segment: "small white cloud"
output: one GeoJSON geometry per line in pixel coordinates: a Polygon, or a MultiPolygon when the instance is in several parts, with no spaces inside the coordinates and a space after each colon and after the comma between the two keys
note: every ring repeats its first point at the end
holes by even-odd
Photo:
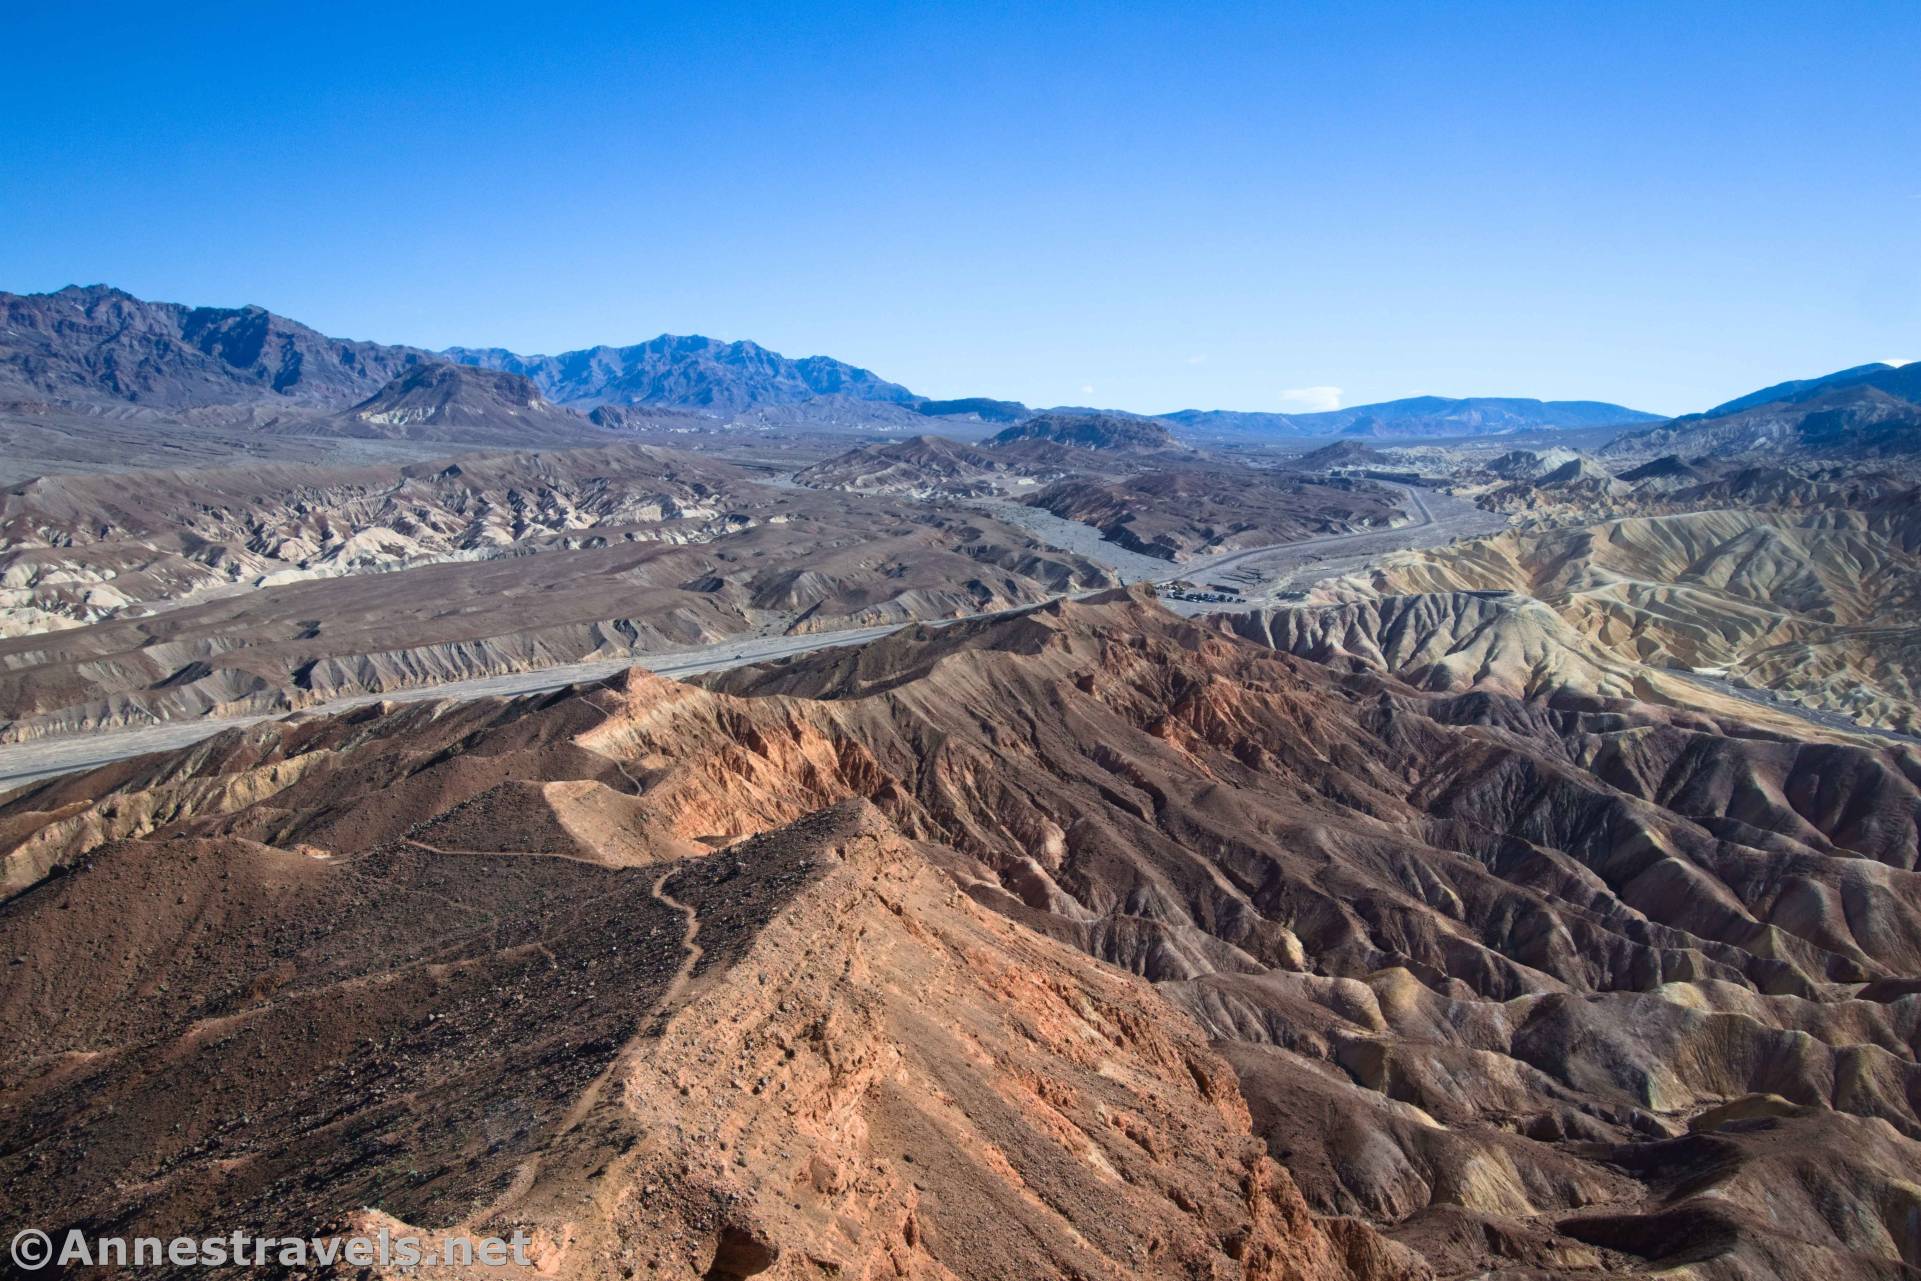
{"type": "Polygon", "coordinates": [[[1095,389],[1092,384],[1084,384],[1081,388],[1082,395],[1090,395],[1094,393],[1095,389]]]}
{"type": "Polygon", "coordinates": [[[1912,362],[1911,360],[1893,359],[1889,359],[1881,362],[1897,368],[1904,367],[1912,362]]]}
{"type": "Polygon", "coordinates": [[[1285,390],[1280,395],[1280,401],[1285,406],[1305,412],[1323,412],[1339,409],[1344,389],[1337,386],[1321,385],[1285,390]]]}
{"type": "Polygon", "coordinates": [[[1185,363],[1191,366],[1197,366],[1206,363],[1209,358],[1206,353],[1191,355],[1185,358],[1185,363]]]}

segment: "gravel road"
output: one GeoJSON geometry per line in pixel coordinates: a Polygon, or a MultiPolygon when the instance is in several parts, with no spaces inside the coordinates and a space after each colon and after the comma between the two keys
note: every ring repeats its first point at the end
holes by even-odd
{"type": "Polygon", "coordinates": [[[1177,575],[1203,584],[1216,583],[1237,588],[1245,601],[1230,604],[1174,601],[1170,607],[1187,614],[1262,605],[1284,590],[1299,590],[1319,580],[1355,572],[1390,552],[1442,545],[1457,539],[1485,535],[1505,528],[1505,519],[1455,497],[1410,486],[1389,485],[1403,492],[1416,519],[1394,529],[1322,536],[1268,548],[1251,549],[1190,563],[1177,575]]]}
{"type": "MultiPolygon", "coordinates": [[[[890,625],[818,635],[735,641],[688,651],[557,666],[534,671],[355,696],[319,704],[292,714],[302,716],[331,714],[374,703],[476,698],[542,692],[600,679],[639,664],[667,676],[691,675],[806,652],[835,645],[859,644],[897,630],[890,625]]],[[[123,758],[185,746],[229,729],[246,726],[287,713],[204,719],[0,745],[0,791],[37,779],[93,767],[123,758]]]]}
{"type": "Polygon", "coordinates": [[[1820,728],[1860,734],[1908,744],[1921,744],[1921,737],[1859,723],[1841,713],[1805,707],[1768,690],[1739,685],[1728,679],[1668,668],[1667,674],[1704,688],[1735,697],[1750,703],[1792,716],[1820,728]]]}
{"type": "MultiPolygon", "coordinates": [[[[1169,601],[1184,614],[1248,607],[1301,574],[1319,577],[1348,572],[1386,551],[1442,543],[1501,521],[1456,499],[1395,485],[1408,495],[1416,520],[1396,529],[1324,536],[1276,547],[1241,550],[1178,564],[1140,555],[1105,539],[1090,526],[1016,503],[980,502],[974,504],[1018,525],[1051,545],[1109,566],[1128,582],[1206,581],[1229,571],[1250,583],[1246,601],[1227,604],[1169,601]]],[[[734,640],[697,649],[571,664],[528,672],[355,696],[302,709],[300,716],[331,714],[374,703],[506,696],[547,691],[602,678],[636,664],[666,676],[693,675],[836,646],[864,643],[898,630],[898,624],[791,637],[734,640]]],[[[42,778],[95,767],[120,759],[177,748],[273,717],[260,715],[196,720],[0,745],[0,792],[42,778]]]]}

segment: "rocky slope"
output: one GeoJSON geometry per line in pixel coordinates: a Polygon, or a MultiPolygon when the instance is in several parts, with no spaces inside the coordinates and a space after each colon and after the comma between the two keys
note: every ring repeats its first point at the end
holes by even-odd
{"type": "Polygon", "coordinates": [[[795,472],[795,482],[817,489],[866,490],[926,495],[941,494],[964,496],[998,492],[1003,482],[1012,480],[1019,465],[1004,455],[937,436],[918,436],[906,440],[864,444],[795,472]]]}
{"type": "MultiPolygon", "coordinates": [[[[521,448],[580,442],[590,438],[606,439],[595,424],[544,399],[530,381],[518,375],[433,362],[415,367],[397,376],[368,399],[324,422],[326,428],[344,435],[439,441],[462,441],[521,448]]],[[[317,425],[307,424],[300,429],[312,431],[317,425]]]]}
{"type": "Polygon", "coordinates": [[[1914,731],[1920,697],[1911,660],[1921,648],[1921,565],[1914,553],[1921,535],[1911,490],[1868,482],[1824,482],[1789,473],[1743,473],[1649,499],[1670,509],[1658,514],[1519,530],[1455,546],[1387,557],[1376,571],[1322,587],[1326,599],[1366,599],[1381,595],[1492,590],[1515,592],[1543,600],[1575,631],[1627,662],[1728,676],[1770,690],[1796,703],[1888,729],[1914,731]]]}
{"type": "Polygon", "coordinates": [[[1847,459],[1910,457],[1921,452],[1921,364],[1898,366],[1871,364],[1817,378],[1781,383],[1736,399],[1701,414],[1684,417],[1643,432],[1624,435],[1606,447],[1609,454],[1632,457],[1671,452],[1728,457],[1752,455],[1847,459]]]}
{"type": "Polygon", "coordinates": [[[623,347],[601,346],[549,356],[522,356],[497,348],[452,348],[442,354],[458,363],[505,371],[528,378],[550,399],[563,404],[642,403],[729,413],[757,406],[800,403],[823,395],[906,406],[917,399],[912,393],[865,370],[821,355],[794,361],[751,342],[725,342],[700,336],[663,335],[647,342],[623,347]]]}
{"type": "Polygon", "coordinates": [[[301,580],[386,572],[435,562],[487,558],[557,539],[648,528],[674,541],[704,541],[725,530],[721,490],[730,486],[753,492],[737,468],[633,445],[549,454],[500,454],[388,467],[329,469],[277,466],[41,478],[0,493],[0,636],[23,635],[144,612],[228,587],[265,588],[301,580]]]}
{"type": "Polygon", "coordinates": [[[31,961],[6,998],[0,1179],[29,1211],[158,1228],[224,1214],[268,1223],[365,1212],[432,1227],[528,1225],[561,1274],[767,1275],[1415,1276],[1410,1248],[1439,1276],[1913,1277],[1921,1072],[1921,759],[1912,751],[1557,688],[1524,697],[1479,680],[1420,690],[1379,671],[1327,666],[1118,598],[924,632],[680,685],[641,675],[567,695],[271,724],[19,793],[0,805],[12,896],[0,905],[4,948],[31,961]]]}
{"type": "Polygon", "coordinates": [[[1614,657],[1577,634],[1544,602],[1507,592],[1466,591],[1446,594],[1395,595],[1338,604],[1278,607],[1220,617],[1219,624],[1236,635],[1340,669],[1390,674],[1417,688],[1434,691],[1491,690],[1519,698],[1546,698],[1569,693],[1670,704],[1690,699],[1696,693],[1653,669],[1614,657]]]}
{"type": "Polygon", "coordinates": [[[117,401],[168,409],[272,400],[343,408],[365,398],[408,369],[436,358],[419,349],[334,339],[257,306],[226,308],[148,302],[102,284],[39,295],[0,295],[0,394],[31,399],[91,403],[117,401]]]}
{"type": "MultiPolygon", "coordinates": [[[[164,1236],[242,1220],[265,1232],[343,1227],[531,1233],[545,1276],[1284,1277],[1301,1281],[1415,1281],[1429,1273],[1412,1255],[1353,1220],[1317,1218],[1256,1138],[1233,1074],[1197,1026],[1141,981],[968,899],[944,869],[954,852],[918,841],[846,782],[796,775],[769,792],[726,819],[710,806],[749,779],[708,729],[691,738],[685,771],[644,745],[659,731],[684,734],[720,711],[753,741],[758,708],[639,675],[577,696],[262,728],[118,778],[126,797],[174,798],[169,827],[101,845],[78,832],[105,816],[64,815],[36,835],[64,871],[0,903],[0,937],[32,977],[0,999],[5,1140],[0,1175],[17,1210],[52,1226],[107,1223],[164,1236]]],[[[14,837],[64,791],[59,783],[6,810],[14,837]]]]}
{"type": "Polygon", "coordinates": [[[1072,478],[1052,484],[1025,501],[1063,518],[1090,524],[1108,539],[1138,553],[1174,562],[1212,553],[1298,541],[1319,535],[1390,526],[1402,520],[1398,493],[1366,482],[1313,480],[1293,473],[1188,465],[1148,470],[1119,480],[1072,478]]]}
{"type": "Polygon", "coordinates": [[[1153,420],[1094,413],[1051,412],[1034,415],[1000,431],[984,442],[990,447],[1017,445],[1027,442],[1044,442],[1077,448],[1105,451],[1150,451],[1179,449],[1180,445],[1164,425],[1153,420]]]}

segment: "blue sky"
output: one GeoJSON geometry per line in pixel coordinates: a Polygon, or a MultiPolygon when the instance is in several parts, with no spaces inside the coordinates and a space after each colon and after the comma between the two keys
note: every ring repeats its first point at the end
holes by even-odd
{"type": "Polygon", "coordinates": [[[343,337],[546,351],[692,331],[851,360],[931,395],[995,394],[1041,404],[1288,409],[1433,393],[1611,399],[1664,413],[1696,409],[1764,384],[1870,360],[1921,357],[1921,75],[1921,4],[1472,4],[1139,5],[186,5],[9,6],[0,21],[0,288],[23,292],[104,280],[148,297],[213,304],[259,303],[343,337]]]}

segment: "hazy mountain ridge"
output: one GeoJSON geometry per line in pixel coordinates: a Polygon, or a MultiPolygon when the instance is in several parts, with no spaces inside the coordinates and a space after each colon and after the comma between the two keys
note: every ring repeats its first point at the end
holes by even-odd
{"type": "Polygon", "coordinates": [[[864,369],[821,355],[792,360],[750,341],[726,342],[698,335],[682,336],[664,334],[647,342],[621,347],[603,345],[550,356],[521,356],[501,348],[450,347],[441,355],[457,363],[507,371],[527,377],[549,398],[562,404],[645,403],[709,410],[733,411],[766,404],[796,404],[819,396],[841,396],[892,404],[912,404],[919,399],[911,391],[864,369]]]}
{"type": "Polygon", "coordinates": [[[1688,415],[1677,421],[1724,416],[1765,404],[1806,400],[1825,392],[1852,385],[1876,382],[1883,374],[1894,374],[1904,367],[1882,362],[1872,362],[1812,378],[1789,380],[1768,386],[1716,406],[1698,415],[1688,415]]]}
{"type": "Polygon", "coordinates": [[[1580,428],[1660,422],[1663,417],[1603,401],[1544,401],[1528,398],[1420,396],[1313,413],[1270,413],[1188,409],[1160,415],[1163,420],[1194,432],[1234,434],[1398,436],[1467,436],[1546,428],[1580,428]]]}
{"type": "Polygon", "coordinates": [[[147,301],[103,284],[40,294],[0,294],[0,400],[96,408],[123,402],[169,411],[260,404],[338,411],[357,406],[413,367],[442,362],[524,376],[552,405],[582,409],[635,404],[721,417],[747,416],[762,423],[797,421],[823,427],[856,426],[867,420],[907,426],[917,416],[1018,424],[1039,417],[1087,416],[1158,421],[1188,434],[1422,436],[1489,434],[1513,430],[1657,422],[1660,417],[1601,402],[1421,397],[1320,413],[1290,414],[1189,410],[1157,416],[1076,406],[1039,411],[1017,401],[979,396],[932,400],[862,367],[821,355],[792,359],[754,343],[666,333],[640,344],[595,346],[551,355],[523,355],[501,347],[454,346],[438,352],[402,345],[339,339],[257,306],[211,307],[147,301]]]}
{"type": "Polygon", "coordinates": [[[128,404],[165,415],[249,412],[270,432],[451,440],[476,432],[483,443],[538,443],[646,424],[618,411],[632,405],[755,426],[806,425],[814,428],[907,427],[931,417],[1011,424],[1017,435],[1036,422],[1053,439],[1079,421],[1138,425],[1191,437],[1328,436],[1355,438],[1471,437],[1532,430],[1641,427],[1608,446],[1607,453],[1788,453],[1873,457],[1912,452],[1921,444],[1921,365],[1870,364],[1771,385],[1698,414],[1670,420],[1605,401],[1422,396],[1314,413],[1274,413],[1187,409],[1157,416],[1075,406],[1035,411],[1021,402],[980,397],[932,400],[864,368],[825,356],[791,359],[754,342],[665,334],[646,342],[527,357],[499,347],[450,347],[443,351],[335,338],[258,306],[213,307],[146,301],[107,285],[25,295],[0,293],[0,397],[19,413],[100,412],[128,404]],[[443,363],[526,379],[542,403],[508,413],[497,389],[415,370],[443,363]],[[436,415],[416,413],[428,385],[460,390],[436,415]],[[569,406],[584,411],[612,406],[597,422],[576,421],[569,406]],[[408,398],[407,411],[371,404],[383,396],[408,398]]]}
{"type": "Polygon", "coordinates": [[[1758,453],[1816,456],[1845,459],[1911,454],[1921,450],[1921,364],[1893,365],[1877,362],[1818,377],[1780,383],[1734,399],[1699,415],[1686,416],[1612,441],[1604,452],[1619,455],[1678,452],[1692,456],[1758,453]]]}

